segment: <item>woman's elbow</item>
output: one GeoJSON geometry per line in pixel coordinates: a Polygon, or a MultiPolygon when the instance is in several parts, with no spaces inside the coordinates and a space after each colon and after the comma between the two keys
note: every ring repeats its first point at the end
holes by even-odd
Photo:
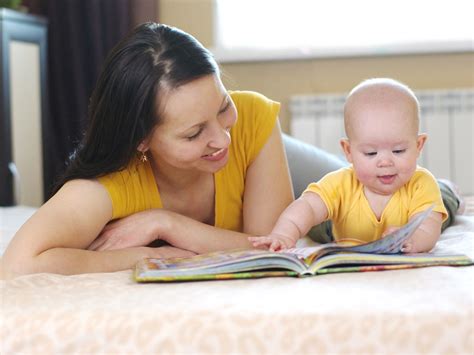
{"type": "Polygon", "coordinates": [[[20,276],[30,274],[37,272],[37,261],[35,256],[31,255],[28,256],[15,254],[7,250],[2,259],[0,269],[0,277],[3,279],[11,279],[20,276]]]}

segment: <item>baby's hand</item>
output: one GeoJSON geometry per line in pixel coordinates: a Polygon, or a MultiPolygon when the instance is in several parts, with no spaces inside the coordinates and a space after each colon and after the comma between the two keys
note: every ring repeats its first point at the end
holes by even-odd
{"type": "Polygon", "coordinates": [[[383,238],[384,237],[391,233],[395,232],[396,230],[400,229],[400,227],[394,226],[388,226],[383,233],[381,237],[383,238]]]}
{"type": "MultiPolygon", "coordinates": [[[[401,251],[403,253],[411,253],[415,252],[413,242],[409,239],[402,244],[401,251]]],[[[397,230],[401,228],[399,227],[394,226],[390,226],[386,228],[382,235],[382,238],[386,236],[391,233],[395,232],[397,230]]]]}
{"type": "Polygon", "coordinates": [[[403,253],[413,253],[415,252],[413,244],[413,243],[410,239],[406,241],[402,244],[401,251],[403,253]]]}
{"type": "MultiPolygon", "coordinates": [[[[400,251],[403,253],[412,253],[413,251],[413,243],[409,240],[408,240],[403,243],[403,244],[400,251]]],[[[401,228],[399,227],[394,226],[390,226],[386,228],[381,237],[383,238],[401,228]]]]}
{"type": "Polygon", "coordinates": [[[258,248],[262,247],[267,248],[271,251],[279,251],[291,248],[295,246],[296,242],[293,238],[277,234],[271,234],[267,236],[253,237],[248,238],[254,247],[258,248]]]}
{"type": "Polygon", "coordinates": [[[404,253],[421,253],[429,251],[430,250],[424,250],[420,244],[417,240],[417,239],[412,236],[409,239],[404,242],[401,248],[401,252],[404,253]]]}

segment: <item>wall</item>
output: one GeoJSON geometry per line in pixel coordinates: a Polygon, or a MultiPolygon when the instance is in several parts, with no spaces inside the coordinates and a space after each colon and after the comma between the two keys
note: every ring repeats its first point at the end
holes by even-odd
{"type": "Polygon", "coordinates": [[[226,75],[233,80],[226,79],[227,86],[231,89],[244,88],[258,91],[282,103],[281,121],[284,129],[288,130],[289,111],[288,104],[290,96],[294,94],[315,93],[347,92],[362,79],[380,76],[392,77],[402,81],[416,90],[426,89],[474,87],[474,54],[419,55],[390,57],[375,57],[313,60],[307,61],[244,63],[226,64],[222,66],[226,75]]]}
{"type": "MultiPolygon", "coordinates": [[[[224,82],[229,89],[241,89],[258,91],[275,100],[280,101],[283,105],[280,117],[283,129],[289,132],[289,115],[288,104],[290,96],[294,94],[315,93],[347,92],[360,81],[366,78],[384,76],[398,79],[415,89],[463,88],[474,87],[474,53],[450,54],[415,55],[321,59],[294,61],[254,62],[246,63],[223,63],[224,82]]],[[[214,42],[212,32],[214,15],[213,0],[161,0],[158,13],[161,22],[180,27],[188,31],[208,47],[214,42]]]]}
{"type": "Polygon", "coordinates": [[[213,19],[214,13],[214,0],[158,0],[158,18],[160,22],[177,27],[195,36],[204,46],[209,47],[214,43],[214,23],[213,19]]]}

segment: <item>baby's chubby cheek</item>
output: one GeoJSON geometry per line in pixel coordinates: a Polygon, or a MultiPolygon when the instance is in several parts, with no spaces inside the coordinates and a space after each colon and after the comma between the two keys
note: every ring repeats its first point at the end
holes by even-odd
{"type": "Polygon", "coordinates": [[[355,172],[358,179],[360,181],[363,183],[366,181],[369,181],[376,177],[376,176],[375,172],[370,172],[370,170],[362,169],[356,169],[355,172]]]}

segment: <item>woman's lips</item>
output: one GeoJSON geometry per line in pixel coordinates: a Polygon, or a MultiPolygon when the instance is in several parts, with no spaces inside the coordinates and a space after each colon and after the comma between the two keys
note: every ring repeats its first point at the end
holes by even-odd
{"type": "Polygon", "coordinates": [[[228,149],[229,148],[223,148],[211,154],[202,156],[203,159],[210,161],[218,161],[222,159],[227,155],[228,149]]]}
{"type": "Polygon", "coordinates": [[[384,184],[389,184],[393,183],[396,177],[395,173],[394,175],[386,175],[378,176],[378,179],[384,184]]]}

